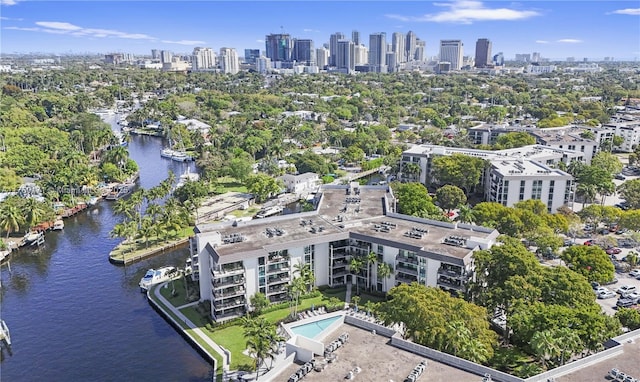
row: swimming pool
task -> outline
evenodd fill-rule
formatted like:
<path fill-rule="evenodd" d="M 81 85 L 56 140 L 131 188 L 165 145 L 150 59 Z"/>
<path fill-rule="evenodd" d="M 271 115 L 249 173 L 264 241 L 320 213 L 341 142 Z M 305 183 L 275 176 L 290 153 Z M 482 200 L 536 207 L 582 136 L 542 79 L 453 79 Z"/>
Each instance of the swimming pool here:
<path fill-rule="evenodd" d="M 291 332 L 294 334 L 306 337 L 312 339 L 314 339 L 320 335 L 321 333 L 335 322 L 344 318 L 340 315 L 296 326 L 290 327 Z"/>

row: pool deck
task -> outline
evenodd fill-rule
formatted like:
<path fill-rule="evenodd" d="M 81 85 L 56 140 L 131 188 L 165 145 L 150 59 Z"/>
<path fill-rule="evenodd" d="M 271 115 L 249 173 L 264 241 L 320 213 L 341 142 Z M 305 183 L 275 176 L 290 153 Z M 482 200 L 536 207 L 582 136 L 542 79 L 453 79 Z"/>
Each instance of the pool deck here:
<path fill-rule="evenodd" d="M 390 339 L 347 324 L 343 324 L 323 338 L 329 341 L 335 340 L 341 334 L 345 332 L 349 333 L 349 341 L 342 347 L 335 351 L 338 360 L 328 364 L 324 370 L 320 372 L 312 371 L 303 378 L 304 382 L 344 381 L 347 374 L 358 366 L 363 370 L 355 376 L 354 381 L 386 382 L 391 380 L 396 381 L 403 381 L 411 371 L 426 358 L 389 345 Z M 446 365 L 429 359 L 427 368 L 419 380 L 434 382 L 469 381 L 482 380 L 479 376 Z M 263 380 L 285 381 L 300 368 L 300 364 L 294 363 L 277 375 Z M 316 360 L 320 361 L 324 358 L 320 356 Z"/>
<path fill-rule="evenodd" d="M 340 316 L 344 317 L 345 313 L 344 311 L 339 311 L 335 312 L 328 313 L 320 314 L 299 320 L 292 323 L 287 324 L 283 324 L 283 327 L 288 335 L 292 337 L 296 335 L 292 330 L 293 327 L 303 326 L 304 325 L 321 321 L 335 317 Z M 319 340 L 323 339 L 324 335 L 314 339 Z M 344 322 L 344 319 L 341 321 Z"/>

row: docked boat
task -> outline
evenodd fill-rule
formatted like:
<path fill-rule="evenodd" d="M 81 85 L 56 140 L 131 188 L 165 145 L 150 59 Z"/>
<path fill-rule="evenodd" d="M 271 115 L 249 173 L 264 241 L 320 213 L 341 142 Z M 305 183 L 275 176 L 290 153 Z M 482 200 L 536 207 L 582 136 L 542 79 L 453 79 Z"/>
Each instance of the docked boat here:
<path fill-rule="evenodd" d="M 194 159 L 183 151 L 175 150 L 174 150 L 170 148 L 166 148 L 161 151 L 161 157 L 173 160 L 175 161 L 184 162 L 193 160 Z"/>
<path fill-rule="evenodd" d="M 57 230 L 62 230 L 64 227 L 64 221 L 61 219 L 59 219 L 55 221 L 52 228 L 54 231 Z"/>
<path fill-rule="evenodd" d="M 139 286 L 142 292 L 146 292 L 154 285 L 171 280 L 179 274 L 177 268 L 170 266 L 157 269 L 149 269 L 140 281 Z"/>
<path fill-rule="evenodd" d="M 0 342 L 4 343 L 4 345 L 8 347 L 11 346 L 11 339 L 9 329 L 7 325 L 4 320 L 0 320 Z"/>
<path fill-rule="evenodd" d="M 91 197 L 87 202 L 87 203 L 89 206 L 93 206 L 97 204 L 98 201 L 98 197 Z"/>
<path fill-rule="evenodd" d="M 114 186 L 108 194 L 105 199 L 107 200 L 114 201 L 119 199 L 127 195 L 133 190 L 134 184 L 124 183 L 126 184 L 119 184 Z"/>
<path fill-rule="evenodd" d="M 180 187 L 184 186 L 185 183 L 198 181 L 200 178 L 199 174 L 195 173 L 191 173 L 189 168 L 186 169 L 188 170 L 179 177 L 179 181 L 176 186 L 176 188 L 180 188 Z"/>
<path fill-rule="evenodd" d="M 44 233 L 40 231 L 34 231 L 27 233 L 24 237 L 24 244 L 27 245 L 41 245 L 44 241 Z"/>
<path fill-rule="evenodd" d="M 272 207 L 264 208 L 259 211 L 254 217 L 257 219 L 266 218 L 268 217 L 277 215 L 283 212 L 283 208 L 279 206 L 274 206 Z"/>

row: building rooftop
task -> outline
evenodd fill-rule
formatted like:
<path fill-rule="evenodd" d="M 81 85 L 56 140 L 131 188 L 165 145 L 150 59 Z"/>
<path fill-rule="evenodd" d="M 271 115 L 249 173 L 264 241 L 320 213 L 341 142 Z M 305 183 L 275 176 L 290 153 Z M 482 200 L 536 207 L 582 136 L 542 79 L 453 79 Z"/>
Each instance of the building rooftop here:
<path fill-rule="evenodd" d="M 506 159 L 508 160 L 496 161 L 492 161 L 492 166 L 504 175 L 512 175 L 520 177 L 525 176 L 535 176 L 546 175 L 544 176 L 555 175 L 565 177 L 571 177 L 571 175 L 563 171 L 549 167 L 539 162 L 522 160 Z"/>
<path fill-rule="evenodd" d="M 435 221 L 394 213 L 394 197 L 386 186 L 351 186 L 323 186 L 314 200 L 318 206 L 315 211 L 233 223 L 201 224 L 196 227 L 196 232 L 201 234 L 213 245 L 218 256 L 225 258 L 224 263 L 237 261 L 289 248 L 353 238 L 364 241 L 383 244 L 392 242 L 396 247 L 415 252 L 427 252 L 433 257 L 446 258 L 449 262 L 467 263 L 470 259 L 473 249 L 479 246 L 485 248 L 494 242 L 499 232 L 489 228 L 477 226 Z M 448 240 L 452 236 L 462 241 Z M 446 245 L 445 240 L 451 241 Z"/>
<path fill-rule="evenodd" d="M 571 158 L 582 156 L 581 152 L 572 150 L 555 148 L 542 145 L 530 145 L 518 148 L 507 149 L 491 151 L 492 150 L 483 150 L 464 148 L 459 148 L 431 145 L 416 145 L 405 151 L 402 155 L 449 155 L 457 153 L 477 157 L 488 160 L 498 160 L 522 158 L 532 160 L 543 161 L 554 158 L 561 158 L 565 155 Z"/>

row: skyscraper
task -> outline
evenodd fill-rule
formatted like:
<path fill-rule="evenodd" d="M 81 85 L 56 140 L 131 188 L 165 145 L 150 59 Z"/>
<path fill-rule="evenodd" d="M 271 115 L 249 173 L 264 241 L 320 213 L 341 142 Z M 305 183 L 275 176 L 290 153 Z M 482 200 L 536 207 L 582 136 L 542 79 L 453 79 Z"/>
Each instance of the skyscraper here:
<path fill-rule="evenodd" d="M 412 31 L 409 31 L 406 36 L 405 42 L 406 56 L 408 61 L 415 60 L 415 54 L 417 46 L 417 38 L 416 34 Z"/>
<path fill-rule="evenodd" d="M 192 66 L 193 70 L 202 70 L 211 69 L 216 67 L 216 61 L 215 52 L 210 48 L 197 47 L 193 49 L 192 58 Z"/>
<path fill-rule="evenodd" d="M 491 52 L 492 46 L 491 41 L 485 38 L 477 39 L 475 53 L 475 68 L 482 68 L 487 67 L 487 65 L 491 63 L 491 57 L 492 59 Z"/>
<path fill-rule="evenodd" d="M 244 52 L 244 61 L 249 64 L 255 64 L 257 59 L 260 57 L 260 50 L 258 49 L 245 49 Z"/>
<path fill-rule="evenodd" d="M 463 58 L 463 44 L 461 40 L 440 40 L 440 55 L 439 62 L 448 62 L 451 64 L 450 69 L 453 70 L 460 70 L 462 66 Z"/>
<path fill-rule="evenodd" d="M 152 59 L 157 60 L 155 59 L 160 59 L 160 51 L 157 49 L 152 49 L 151 52 Z"/>
<path fill-rule="evenodd" d="M 161 50 L 160 53 L 160 57 L 161 63 L 165 64 L 166 63 L 171 63 L 172 61 L 173 56 L 172 52 L 165 50 Z"/>
<path fill-rule="evenodd" d="M 311 65 L 315 65 L 316 59 L 316 54 L 313 41 L 309 39 L 295 39 L 294 42 L 294 50 L 293 59 L 299 63 L 309 66 Z"/>
<path fill-rule="evenodd" d="M 369 40 L 369 60 L 368 64 L 370 72 L 375 72 L 384 73 L 387 71 L 386 64 L 386 49 L 387 45 L 386 40 L 386 33 L 382 32 L 380 33 L 375 33 L 370 35 Z"/>
<path fill-rule="evenodd" d="M 321 48 L 316 49 L 316 62 L 318 67 L 321 68 L 325 68 L 329 63 L 329 51 L 328 49 L 324 47 L 319 47 Z"/>
<path fill-rule="evenodd" d="M 293 53 L 294 42 L 289 34 L 271 34 L 266 36 L 265 43 L 266 51 L 266 55 L 273 62 L 281 61 L 282 62 L 291 62 Z"/>
<path fill-rule="evenodd" d="M 416 46 L 413 58 L 413 60 L 421 62 L 424 61 L 425 54 L 426 48 L 426 42 L 422 40 L 418 39 L 416 39 Z"/>
<path fill-rule="evenodd" d="M 239 69 L 239 59 L 236 50 L 233 48 L 228 48 L 224 47 L 220 49 L 220 66 L 223 73 L 227 73 L 234 74 L 238 73 Z"/>
<path fill-rule="evenodd" d="M 354 63 L 356 66 L 360 66 L 365 65 L 368 63 L 368 49 L 366 46 L 362 45 L 355 45 L 354 43 Z"/>
<path fill-rule="evenodd" d="M 355 46 L 356 45 L 360 45 L 360 35 L 359 31 L 355 30 L 353 30 L 352 33 L 352 40 Z"/>
<path fill-rule="evenodd" d="M 405 34 L 398 32 L 394 32 L 392 35 L 392 50 L 395 55 L 395 63 L 388 63 L 389 66 L 394 65 L 392 66 L 397 66 L 398 64 L 403 63 L 407 61 L 406 57 Z"/>
<path fill-rule="evenodd" d="M 336 66 L 336 56 L 338 41 L 342 40 L 346 40 L 344 34 L 340 32 L 336 32 L 330 36 L 329 57 L 329 66 Z"/>
<path fill-rule="evenodd" d="M 352 41 L 346 40 L 341 40 L 337 42 L 336 61 L 336 68 L 349 73 L 355 69 L 355 58 L 354 45 Z"/>

